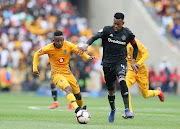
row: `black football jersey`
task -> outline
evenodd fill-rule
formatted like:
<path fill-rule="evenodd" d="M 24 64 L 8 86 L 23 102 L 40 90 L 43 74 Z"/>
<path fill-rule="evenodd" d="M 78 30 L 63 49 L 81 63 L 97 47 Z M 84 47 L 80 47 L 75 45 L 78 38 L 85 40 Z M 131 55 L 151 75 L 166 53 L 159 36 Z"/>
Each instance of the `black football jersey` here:
<path fill-rule="evenodd" d="M 135 38 L 135 36 L 128 28 L 124 27 L 119 31 L 117 32 L 114 31 L 113 26 L 106 26 L 98 32 L 95 36 L 97 38 L 102 38 L 103 53 L 102 64 L 105 67 L 111 67 L 115 65 L 120 62 L 126 62 L 127 50 L 126 48 L 128 43 Z M 92 44 L 91 42 L 87 42 L 88 44 Z"/>

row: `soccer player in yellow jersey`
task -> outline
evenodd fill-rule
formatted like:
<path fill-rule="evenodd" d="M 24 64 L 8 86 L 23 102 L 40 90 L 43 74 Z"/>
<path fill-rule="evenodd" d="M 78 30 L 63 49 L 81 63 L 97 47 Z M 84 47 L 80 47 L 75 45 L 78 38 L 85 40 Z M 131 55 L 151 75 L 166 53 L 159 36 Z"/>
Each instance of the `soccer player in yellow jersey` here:
<path fill-rule="evenodd" d="M 163 102 L 164 101 L 164 97 L 163 93 L 160 88 L 157 88 L 157 90 L 149 90 L 149 77 L 148 79 L 149 74 L 148 70 L 144 62 L 147 58 L 148 58 L 149 54 L 146 47 L 143 46 L 140 41 L 136 39 L 136 41 L 138 48 L 138 54 L 136 59 L 135 64 L 138 69 L 138 73 L 136 74 L 133 70 L 131 66 L 132 59 L 133 53 L 133 48 L 131 44 L 129 43 L 127 46 L 127 58 L 126 58 L 128 62 L 128 71 L 126 75 L 126 81 L 128 89 L 136 82 L 137 82 L 139 86 L 143 97 L 146 98 L 153 97 L 158 95 L 160 100 L 161 101 Z M 129 108 L 131 113 L 133 114 L 131 102 L 131 97 L 129 93 Z M 127 118 L 125 114 L 121 116 L 124 118 Z"/>
<path fill-rule="evenodd" d="M 57 30 L 54 34 L 54 38 L 53 43 L 47 45 L 39 50 L 34 54 L 33 65 L 33 75 L 35 76 L 39 76 L 39 73 L 37 67 L 38 60 L 40 56 L 44 54 L 48 54 L 50 63 L 51 65 L 51 76 L 54 84 L 58 86 L 63 90 L 66 92 L 67 98 L 68 100 L 74 108 L 76 114 L 81 108 L 84 109 L 86 109 L 86 106 L 82 107 L 83 103 L 83 99 L 81 95 L 79 86 L 77 82 L 77 81 L 73 75 L 70 70 L 69 65 L 70 56 L 71 52 L 73 52 L 88 60 L 91 60 L 96 58 L 97 57 L 87 55 L 86 53 L 81 54 L 80 55 L 78 46 L 74 44 L 64 40 L 63 34 L 62 32 Z"/>

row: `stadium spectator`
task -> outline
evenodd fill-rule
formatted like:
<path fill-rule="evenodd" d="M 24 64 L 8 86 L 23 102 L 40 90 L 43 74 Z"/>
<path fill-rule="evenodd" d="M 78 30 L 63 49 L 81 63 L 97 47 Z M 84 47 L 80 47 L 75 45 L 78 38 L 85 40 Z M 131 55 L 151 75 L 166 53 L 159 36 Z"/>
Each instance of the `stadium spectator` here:
<path fill-rule="evenodd" d="M 162 35 L 168 37 L 173 44 L 171 44 L 177 48 L 180 47 L 180 29 L 179 24 L 180 8 L 180 4 L 179 0 L 144 0 L 145 5 L 150 8 L 151 12 L 153 16 L 153 17 L 157 17 L 154 19 L 160 19 L 156 21 L 159 22 L 160 22 L 162 26 Z"/>
<path fill-rule="evenodd" d="M 175 67 L 173 73 L 170 74 L 170 82 L 171 92 L 175 94 L 177 94 L 177 90 L 179 79 L 180 81 L 180 76 L 178 74 L 178 69 L 179 68 Z"/>
<path fill-rule="evenodd" d="M 164 70 L 160 70 L 160 73 L 157 77 L 157 82 L 159 87 L 161 87 L 162 91 L 165 92 L 166 90 L 167 77 L 166 76 L 164 72 Z"/>
<path fill-rule="evenodd" d="M 171 70 L 171 63 L 169 62 L 168 61 L 166 56 L 164 56 L 163 58 L 162 56 L 162 61 L 159 65 L 159 69 L 161 70 L 165 70 L 166 67 L 168 69 Z"/>
<path fill-rule="evenodd" d="M 19 82 L 15 84 L 19 84 L 24 81 L 26 81 L 21 84 L 28 84 L 25 82 L 31 81 L 36 85 L 37 78 L 27 78 L 33 73 L 30 71 L 25 71 L 30 68 L 31 68 L 32 64 L 32 56 L 35 51 L 44 46 L 51 43 L 53 36 L 53 32 L 57 29 L 62 30 L 67 40 L 74 40 L 77 44 L 79 37 L 83 36 L 87 38 L 86 39 L 92 36 L 92 31 L 88 28 L 87 19 L 83 17 L 80 17 L 77 11 L 77 8 L 72 5 L 68 0 L 63 1 L 50 0 L 46 1 L 42 0 L 14 1 L 9 2 L 8 1 L 1 1 L 0 8 L 1 9 L 0 16 L 0 26 L 1 30 L 0 35 L 0 62 L 1 67 L 8 66 L 12 67 L 12 70 L 15 75 L 19 74 L 23 77 L 17 78 L 13 78 L 16 79 L 12 82 Z M 44 72 L 44 76 L 42 73 L 41 81 L 45 81 L 46 77 L 45 75 L 48 70 L 49 69 L 41 65 L 47 64 L 48 60 L 44 59 L 46 58 L 40 60 L 44 63 L 40 63 L 40 68 L 41 72 Z M 19 72 L 15 72 L 15 68 L 19 68 Z M 26 78 L 21 79 L 25 76 Z"/>
<path fill-rule="evenodd" d="M 149 89 L 152 90 L 156 89 L 157 85 L 157 75 L 156 75 L 154 66 L 151 66 L 149 70 Z"/>

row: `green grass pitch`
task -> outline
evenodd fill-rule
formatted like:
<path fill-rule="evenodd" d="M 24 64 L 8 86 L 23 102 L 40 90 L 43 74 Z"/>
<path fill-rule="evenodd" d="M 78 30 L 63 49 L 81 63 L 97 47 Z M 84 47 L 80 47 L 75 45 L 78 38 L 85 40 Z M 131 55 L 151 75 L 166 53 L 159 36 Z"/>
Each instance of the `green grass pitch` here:
<path fill-rule="evenodd" d="M 145 99 L 139 96 L 132 95 L 133 108 L 135 115 L 135 119 L 124 119 L 120 116 L 124 113 L 124 108 L 122 100 L 120 93 L 116 92 L 116 108 L 115 123 L 108 123 L 108 117 L 110 109 L 108 104 L 107 97 L 97 98 L 84 98 L 84 104 L 88 105 L 87 109 L 91 115 L 91 119 L 89 123 L 85 125 L 79 124 L 76 120 L 74 111 L 67 111 L 68 102 L 66 97 L 57 97 L 61 107 L 51 110 L 50 111 L 49 107 L 52 103 L 52 97 L 46 97 L 38 96 L 34 94 L 30 93 L 30 94 L 25 93 L 21 94 L 16 94 L 4 93 L 0 92 L 0 129 L 126 129 L 124 128 L 131 129 L 180 129 L 180 96 L 176 96 L 166 95 L 164 102 L 160 102 L 157 96 L 152 98 Z"/>

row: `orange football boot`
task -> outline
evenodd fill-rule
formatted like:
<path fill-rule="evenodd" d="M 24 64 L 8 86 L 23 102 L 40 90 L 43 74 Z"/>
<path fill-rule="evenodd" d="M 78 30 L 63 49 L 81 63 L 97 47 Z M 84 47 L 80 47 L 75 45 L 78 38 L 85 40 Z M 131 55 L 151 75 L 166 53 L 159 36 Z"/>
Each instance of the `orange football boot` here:
<path fill-rule="evenodd" d="M 68 108 L 68 110 L 73 110 L 73 106 L 69 103 Z"/>
<path fill-rule="evenodd" d="M 60 105 L 59 104 L 58 102 L 53 102 L 53 104 L 48 108 L 52 109 L 56 108 Z"/>

